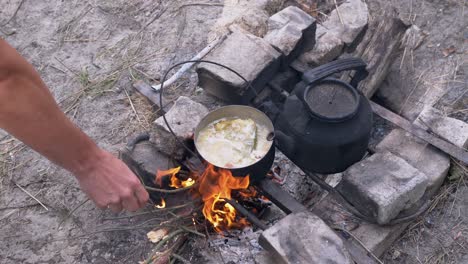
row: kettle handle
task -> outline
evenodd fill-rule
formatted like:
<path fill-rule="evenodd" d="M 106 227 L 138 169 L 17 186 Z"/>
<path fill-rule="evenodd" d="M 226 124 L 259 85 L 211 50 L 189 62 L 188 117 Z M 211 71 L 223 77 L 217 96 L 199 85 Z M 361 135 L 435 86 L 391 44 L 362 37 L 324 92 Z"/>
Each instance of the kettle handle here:
<path fill-rule="evenodd" d="M 367 77 L 368 73 L 366 69 L 367 64 L 363 60 L 359 58 L 346 58 L 331 62 L 309 70 L 305 72 L 302 77 L 303 81 L 305 82 L 306 86 L 312 83 L 325 78 L 333 74 L 344 71 L 351 70 L 355 70 L 357 71 L 350 83 L 354 88 L 357 88 L 358 83 Z"/>

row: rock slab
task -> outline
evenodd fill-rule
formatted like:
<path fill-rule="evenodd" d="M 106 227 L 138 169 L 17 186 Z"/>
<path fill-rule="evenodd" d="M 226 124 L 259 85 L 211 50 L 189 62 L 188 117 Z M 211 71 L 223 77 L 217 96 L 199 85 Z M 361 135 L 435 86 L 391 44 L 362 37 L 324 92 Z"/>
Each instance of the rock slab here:
<path fill-rule="evenodd" d="M 336 9 L 331 12 L 327 20 L 322 24 L 326 29 L 335 33 L 342 41 L 348 45 L 351 45 L 358 36 L 366 26 L 368 22 L 368 13 L 369 13 L 367 5 L 364 1 L 360 0 L 348 0 L 342 4 L 338 6 L 338 10 Z"/>
<path fill-rule="evenodd" d="M 199 86 L 209 93 L 223 100 L 234 103 L 247 103 L 254 97 L 256 92 L 260 92 L 266 84 L 274 75 L 279 70 L 281 54 L 272 47 L 263 39 L 234 28 L 234 32 L 228 36 L 225 40 L 210 52 L 205 58 L 205 60 L 216 62 L 231 68 L 236 71 L 252 84 L 255 91 L 252 91 L 240 77 L 226 69 L 216 65 L 204 63 L 199 64 L 197 70 L 199 81 Z"/>
<path fill-rule="evenodd" d="M 271 16 L 268 21 L 268 32 L 264 38 L 267 42 L 279 51 L 284 55 L 284 65 L 288 65 L 292 61 L 298 57 L 301 53 L 312 49 L 315 43 L 315 37 L 316 23 L 314 18 L 300 9 L 294 6 L 290 6 Z"/>
<path fill-rule="evenodd" d="M 167 112 L 165 116 L 170 126 L 175 134 L 179 137 L 185 137 L 193 133 L 196 127 L 203 117 L 209 113 L 208 109 L 201 104 L 194 101 L 189 98 L 184 96 L 180 96 L 176 101 L 173 107 Z M 155 121 L 157 128 L 161 129 L 169 133 L 169 129 L 165 123 L 162 116 Z"/>
<path fill-rule="evenodd" d="M 344 46 L 344 42 L 333 32 L 329 31 L 324 27 L 318 24 L 316 32 L 316 43 L 313 49 L 309 51 L 302 54 L 299 58 L 301 62 L 313 65 L 320 65 L 328 62 L 333 60 L 339 56 L 342 52 Z"/>
<path fill-rule="evenodd" d="M 427 191 L 432 196 L 441 186 L 447 174 L 450 167 L 450 158 L 444 153 L 432 146 L 401 129 L 393 129 L 376 147 L 376 151 L 381 152 L 388 151 L 402 158 L 411 165 L 425 174 L 428 179 L 428 184 Z"/>
<path fill-rule="evenodd" d="M 170 126 L 177 137 L 181 140 L 183 140 L 191 136 L 194 132 L 196 127 L 203 117 L 209 113 L 209 110 L 203 105 L 190 99 L 190 98 L 181 95 L 176 101 L 171 109 L 165 115 Z M 158 150 L 168 155 L 178 155 L 182 148 L 176 148 L 177 142 L 166 125 L 162 116 L 155 121 L 156 128 L 151 136 L 151 142 L 154 143 Z"/>
<path fill-rule="evenodd" d="M 317 216 L 309 212 L 292 213 L 287 216 L 265 231 L 260 235 L 259 242 L 263 247 L 273 253 L 278 263 L 297 264 L 324 263 L 335 264 L 342 264 L 353 263 L 347 250 L 338 235 Z"/>
<path fill-rule="evenodd" d="M 446 116 L 440 111 L 428 105 L 426 105 L 415 121 L 414 124 L 419 126 L 424 129 L 429 130 L 439 136 L 443 138 L 457 146 L 465 149 L 468 145 L 468 124 L 460 120 Z"/>
<path fill-rule="evenodd" d="M 345 45 L 350 46 L 355 46 L 355 41 L 364 31 L 368 23 L 368 8 L 366 3 L 360 0 L 348 0 L 338 7 L 338 12 L 336 9 L 331 12 L 327 19 L 322 24 L 317 26 L 315 47 L 311 51 L 303 53 L 300 57 L 301 62 L 313 65 L 320 65 L 330 61 L 338 57 L 342 52 Z"/>
<path fill-rule="evenodd" d="M 377 153 L 366 159 L 351 166 L 348 170 L 344 172 L 342 181 L 337 187 L 346 197 L 352 203 L 362 212 L 370 216 L 374 217 L 379 224 L 387 224 L 403 210 L 418 202 L 425 192 L 428 182 L 426 175 L 412 166 L 403 159 L 388 152 Z"/>

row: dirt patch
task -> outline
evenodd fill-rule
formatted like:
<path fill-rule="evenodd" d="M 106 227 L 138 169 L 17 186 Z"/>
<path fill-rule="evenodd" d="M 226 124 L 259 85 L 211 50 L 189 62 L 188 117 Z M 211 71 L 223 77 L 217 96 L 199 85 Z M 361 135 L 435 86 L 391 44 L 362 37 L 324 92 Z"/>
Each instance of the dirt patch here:
<path fill-rule="evenodd" d="M 14 14 L 22 0 L 0 0 L 0 34 L 36 67 L 63 109 L 73 121 L 102 147 L 115 153 L 125 144 L 128 138 L 149 127 L 154 118 L 147 105 L 131 88 L 131 78 L 158 79 L 164 69 L 174 62 L 190 58 L 205 46 L 207 34 L 222 10 L 221 6 L 183 6 L 187 1 L 58 1 L 25 1 L 8 24 L 4 25 Z M 128 223 L 103 221 L 104 217 L 113 216 L 110 212 L 98 210 L 91 202 L 87 202 L 67 218 L 70 211 L 85 200 L 85 196 L 79 189 L 72 175 L 50 163 L 42 157 L 8 136 L 0 135 L 0 263 L 135 263 L 147 256 L 151 246 L 146 237 L 147 230 L 135 228 L 142 219 L 135 219 Z M 191 95 L 196 93 L 194 83 L 188 77 L 178 83 L 177 92 L 169 90 L 168 97 L 173 100 L 180 94 Z M 42 207 L 19 188 L 16 183 L 44 203 L 48 210 Z M 118 230 L 124 224 L 135 226 L 134 230 Z M 92 232 L 113 229 L 117 231 L 86 235 Z M 205 96 L 199 96 L 200 100 L 211 101 Z M 136 106 L 134 111 L 130 104 Z"/>

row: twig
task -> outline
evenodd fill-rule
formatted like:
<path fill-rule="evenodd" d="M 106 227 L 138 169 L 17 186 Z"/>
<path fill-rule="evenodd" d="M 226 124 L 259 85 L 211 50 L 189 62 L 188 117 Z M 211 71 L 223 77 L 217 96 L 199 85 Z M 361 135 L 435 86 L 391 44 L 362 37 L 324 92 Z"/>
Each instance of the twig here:
<path fill-rule="evenodd" d="M 340 227 L 336 226 L 333 227 L 335 228 L 333 229 L 338 230 L 348 235 L 354 239 L 354 240 L 360 244 L 362 248 L 366 250 L 368 255 L 370 256 L 379 263 L 382 264 L 384 264 L 369 248 L 359 239 L 353 234 L 350 232 Z"/>
<path fill-rule="evenodd" d="M 21 1 L 15 11 L 13 15 L 4 23 L 0 25 L 0 27 L 4 26 L 10 23 L 16 16 L 18 12 L 22 6 L 24 4 L 25 0 L 21 0 Z"/>
<path fill-rule="evenodd" d="M 212 42 L 196 55 L 191 59 L 192 61 L 199 60 L 206 56 L 212 49 L 222 42 L 223 42 L 227 35 L 223 35 L 223 36 L 216 40 Z M 165 81 L 163 86 L 168 87 L 178 80 L 182 75 L 192 67 L 195 63 L 188 63 L 184 65 L 177 71 L 177 72 L 166 81 Z M 159 91 L 161 87 L 161 84 L 157 85 L 153 85 L 152 87 L 155 91 Z"/>
<path fill-rule="evenodd" d="M 186 231 L 193 234 L 197 235 L 201 237 L 205 238 L 207 237 L 203 234 L 195 230 L 193 230 L 187 227 L 183 226 L 181 228 Z"/>
<path fill-rule="evenodd" d="M 35 200 L 37 202 L 47 211 L 49 211 L 49 209 L 39 200 L 26 190 L 22 187 L 16 183 L 15 184 L 15 185 L 29 196 Z"/>
<path fill-rule="evenodd" d="M 194 203 L 192 200 L 191 202 L 184 204 L 171 207 L 168 207 L 140 213 L 134 214 L 127 216 L 122 216 L 110 218 L 105 218 L 101 220 L 105 221 L 118 220 L 131 218 L 139 216 L 151 214 L 155 213 L 159 213 L 171 210 L 175 210 L 183 208 L 193 204 Z"/>
<path fill-rule="evenodd" d="M 3 216 L 2 217 L 1 219 L 0 217 L 0 221 L 1 221 L 8 218 L 10 216 L 15 213 L 18 209 L 16 209 L 12 210 L 12 211 L 8 213 Z"/>
<path fill-rule="evenodd" d="M 91 200 L 88 198 L 86 198 L 86 199 L 70 211 L 69 212 L 65 218 L 59 223 L 58 227 L 60 227 L 64 222 L 68 220 L 69 216 L 70 218 L 72 214 L 87 202 Z"/>
<path fill-rule="evenodd" d="M 176 259 L 184 263 L 185 264 L 190 264 L 190 262 L 181 256 L 175 253 L 174 252 L 171 256 Z"/>
<path fill-rule="evenodd" d="M 128 93 L 126 88 L 124 88 L 124 91 L 127 97 L 131 107 L 138 121 L 143 128 L 145 129 L 148 127 L 143 126 L 142 123 L 143 123 L 140 118 L 138 113 L 134 106 L 134 105 Z"/>
<path fill-rule="evenodd" d="M 152 261 L 154 256 L 161 247 L 167 242 L 173 238 L 181 234 L 186 232 L 185 230 L 179 229 L 175 231 L 168 235 L 155 246 L 153 250 L 154 253 L 149 256 L 143 263 L 144 264 L 148 264 Z"/>
<path fill-rule="evenodd" d="M 163 193 L 177 193 L 192 189 L 193 187 L 197 185 L 198 184 L 195 184 L 187 187 L 171 190 L 169 190 L 157 188 L 146 186 L 144 186 L 145 189 L 149 191 L 153 191 Z"/>
<path fill-rule="evenodd" d="M 344 26 L 344 22 L 340 12 L 339 9 L 338 5 L 336 0 L 334 0 L 335 7 L 339 18 L 342 25 Z"/>
<path fill-rule="evenodd" d="M 35 203 L 33 204 L 24 205 L 18 206 L 13 206 L 1 207 L 0 210 L 1 211 L 7 210 L 20 209 L 31 207 L 37 206 L 40 204 Z"/>
<path fill-rule="evenodd" d="M 187 3 L 189 4 L 184 4 L 180 6 L 179 7 L 177 10 L 178 11 L 183 8 L 185 7 L 192 6 L 205 6 L 218 7 L 222 7 L 225 5 L 222 3 Z"/>

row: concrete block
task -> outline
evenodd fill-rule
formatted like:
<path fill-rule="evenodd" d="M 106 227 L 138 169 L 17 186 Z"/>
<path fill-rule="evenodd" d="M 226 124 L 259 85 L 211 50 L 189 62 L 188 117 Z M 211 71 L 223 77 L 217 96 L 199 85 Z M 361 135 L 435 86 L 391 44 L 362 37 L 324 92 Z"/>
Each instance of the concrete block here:
<path fill-rule="evenodd" d="M 448 117 L 438 110 L 428 105 L 426 105 L 418 117 L 414 122 L 414 124 L 419 126 L 424 129 L 431 131 L 439 136 L 456 145 L 462 148 L 466 148 L 468 145 L 468 124 L 460 120 L 454 118 Z"/>
<path fill-rule="evenodd" d="M 328 30 L 332 32 L 344 42 L 348 45 L 351 45 L 357 37 L 366 26 L 368 22 L 368 9 L 367 5 L 364 1 L 360 0 L 348 0 L 342 4 L 338 7 L 339 13 L 336 9 L 331 12 L 328 18 L 322 25 Z"/>
<path fill-rule="evenodd" d="M 425 174 L 428 180 L 427 192 L 432 196 L 441 186 L 447 174 L 450 167 L 450 158 L 444 153 L 430 145 L 401 129 L 393 129 L 376 147 L 376 151 L 381 152 L 388 151 L 402 158 L 411 165 Z"/>
<path fill-rule="evenodd" d="M 317 25 L 316 36 L 316 42 L 314 48 L 311 50 L 302 54 L 299 58 L 301 62 L 313 65 L 320 65 L 328 62 L 333 60 L 339 56 L 343 52 L 344 42 L 334 33 L 329 31 L 321 25 Z"/>
<path fill-rule="evenodd" d="M 272 253 L 279 263 L 303 264 L 318 263 L 335 263 L 340 264 L 353 263 L 350 256 L 341 239 L 338 235 L 317 216 L 309 212 L 300 212 L 291 214 L 282 219 L 274 225 L 263 232 L 260 236 L 259 241 L 260 245 Z"/>
<path fill-rule="evenodd" d="M 352 234 L 363 243 L 364 246 L 374 253 L 378 257 L 388 250 L 394 242 L 408 226 L 408 223 L 405 223 L 392 226 L 380 226 L 375 224 L 371 224 L 363 221 L 357 220 L 355 216 L 346 210 L 329 195 L 321 200 L 313 206 L 312 211 L 329 225 L 338 226 L 342 227 Z"/>
<path fill-rule="evenodd" d="M 342 181 L 337 187 L 360 211 L 374 217 L 379 224 L 385 224 L 397 216 L 401 211 L 410 207 L 418 201 L 423 195 L 428 184 L 426 175 L 412 166 L 403 159 L 388 152 L 377 153 L 366 159 L 351 166 L 348 170 L 344 172 Z"/>
<path fill-rule="evenodd" d="M 303 51 L 307 51 L 312 49 L 315 43 L 315 35 L 316 23 L 314 18 L 295 6 L 289 6 L 269 18 L 268 23 L 268 32 L 264 38 L 269 43 L 284 55 L 284 65 L 288 65 L 292 61 L 298 57 Z"/>
<path fill-rule="evenodd" d="M 287 216 L 265 231 L 260 235 L 259 242 L 263 247 L 273 253 L 276 259 L 280 263 L 302 264 L 319 263 L 342 264 L 353 263 L 347 250 L 343 244 L 343 242 L 333 230 L 329 227 L 317 216 L 309 212 L 292 213 Z"/>
<path fill-rule="evenodd" d="M 231 34 L 205 57 L 206 60 L 213 61 L 229 67 L 236 71 L 249 81 L 258 93 L 274 75 L 279 70 L 281 54 L 277 51 L 264 40 L 240 30 L 236 30 Z M 199 86 L 209 93 L 219 98 L 229 102 L 238 103 L 247 103 L 255 96 L 255 92 L 248 88 L 245 82 L 239 77 L 233 73 L 219 66 L 205 63 L 198 64 L 197 70 L 199 81 Z"/>
<path fill-rule="evenodd" d="M 176 101 L 173 107 L 167 112 L 165 116 L 170 126 L 175 134 L 180 137 L 184 137 L 193 133 L 196 127 L 203 117 L 209 113 L 209 111 L 206 107 L 201 104 L 194 101 L 189 98 L 184 96 L 180 96 Z M 156 126 L 161 129 L 169 133 L 169 130 L 166 125 L 164 121 L 162 116 L 155 121 Z"/>
<path fill-rule="evenodd" d="M 7 132 L 1 129 L 0 130 L 0 139 L 1 139 L 7 136 L 9 134 Z"/>
<path fill-rule="evenodd" d="M 166 114 L 166 118 L 170 126 L 176 135 L 182 140 L 194 133 L 196 127 L 203 117 L 209 113 L 209 110 L 201 104 L 196 102 L 185 96 L 180 96 L 176 101 L 173 106 Z M 164 122 L 162 115 L 155 122 L 156 129 L 153 132 L 151 136 L 151 142 L 154 143 L 158 150 L 166 154 L 171 155 L 178 149 L 182 147 L 177 148 L 176 141 Z"/>
<path fill-rule="evenodd" d="M 231 25 L 237 25 L 252 34 L 259 37 L 265 36 L 268 28 L 267 21 L 270 15 L 273 14 L 279 10 L 284 6 L 285 0 L 224 0 L 222 13 L 208 35 L 208 42 L 212 41 L 218 37 L 228 32 Z"/>

